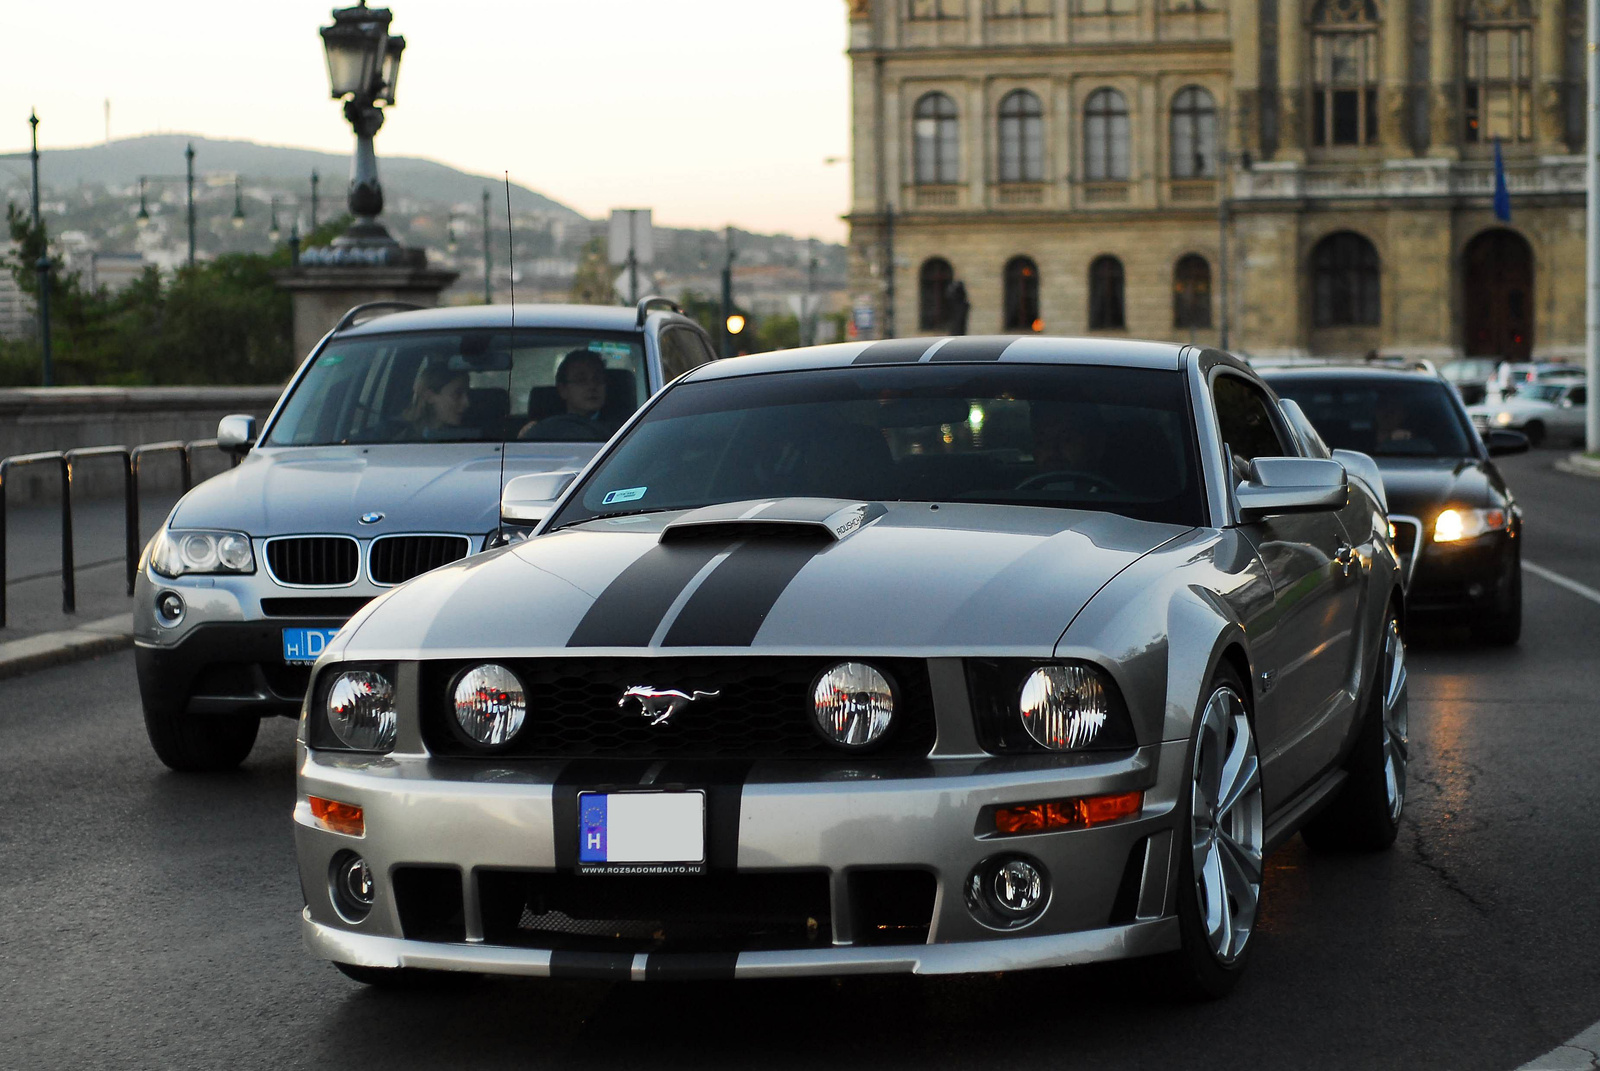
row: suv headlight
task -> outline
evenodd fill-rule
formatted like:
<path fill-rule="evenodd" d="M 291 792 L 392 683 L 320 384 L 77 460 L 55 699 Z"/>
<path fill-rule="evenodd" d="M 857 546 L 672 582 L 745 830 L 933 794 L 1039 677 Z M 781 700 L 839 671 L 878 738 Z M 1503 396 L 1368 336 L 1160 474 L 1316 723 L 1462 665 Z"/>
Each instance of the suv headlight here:
<path fill-rule="evenodd" d="M 1481 509 L 1447 508 L 1440 513 L 1434 522 L 1433 541 L 1440 543 L 1458 542 L 1478 537 L 1493 531 L 1509 528 L 1510 514 L 1508 510 L 1500 508 Z"/>
<path fill-rule="evenodd" d="M 151 567 L 160 575 L 170 578 L 193 574 L 249 574 L 256 570 L 250 537 L 245 533 L 229 531 L 163 528 L 155 538 L 150 557 Z"/>

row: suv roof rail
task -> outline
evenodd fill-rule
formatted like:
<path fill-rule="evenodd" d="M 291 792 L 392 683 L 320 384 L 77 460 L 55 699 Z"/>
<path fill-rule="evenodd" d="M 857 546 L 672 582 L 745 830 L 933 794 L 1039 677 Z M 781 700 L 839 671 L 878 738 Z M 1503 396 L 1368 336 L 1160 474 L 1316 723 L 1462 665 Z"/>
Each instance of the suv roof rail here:
<path fill-rule="evenodd" d="M 685 314 L 683 308 L 676 302 L 668 298 L 657 295 L 650 295 L 640 300 L 637 305 L 637 312 L 636 327 L 642 328 L 652 306 L 661 305 L 681 315 Z"/>
<path fill-rule="evenodd" d="M 409 302 L 391 300 L 364 303 L 353 307 L 346 312 L 332 330 L 335 334 L 352 325 L 354 321 L 364 313 L 382 309 L 391 312 L 421 310 L 424 306 Z"/>

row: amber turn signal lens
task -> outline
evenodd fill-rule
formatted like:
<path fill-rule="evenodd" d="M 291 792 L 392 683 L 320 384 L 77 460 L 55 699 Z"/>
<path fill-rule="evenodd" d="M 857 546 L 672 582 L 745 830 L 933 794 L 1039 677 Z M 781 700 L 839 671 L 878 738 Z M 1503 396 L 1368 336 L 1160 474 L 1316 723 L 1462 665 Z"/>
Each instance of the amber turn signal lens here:
<path fill-rule="evenodd" d="M 996 832 L 1009 835 L 1088 827 L 1136 815 L 1142 808 L 1143 791 L 1134 791 L 1119 794 L 1034 803 L 998 809 L 995 814 Z"/>
<path fill-rule="evenodd" d="M 317 797 L 311 795 L 308 800 L 312 815 L 320 825 L 333 832 L 358 837 L 364 835 L 364 816 L 362 807 Z"/>

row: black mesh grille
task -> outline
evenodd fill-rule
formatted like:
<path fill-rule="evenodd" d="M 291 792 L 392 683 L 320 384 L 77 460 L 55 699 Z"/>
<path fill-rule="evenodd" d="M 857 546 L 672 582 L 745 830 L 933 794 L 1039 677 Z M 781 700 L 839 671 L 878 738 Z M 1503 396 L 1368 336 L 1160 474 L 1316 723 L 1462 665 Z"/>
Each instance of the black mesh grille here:
<path fill-rule="evenodd" d="M 333 586 L 349 584 L 356 579 L 359 568 L 359 549 L 355 540 L 345 537 L 296 537 L 270 540 L 266 547 L 268 565 L 273 576 L 281 583 L 298 585 Z"/>
<path fill-rule="evenodd" d="M 384 537 L 374 541 L 370 554 L 370 575 L 373 582 L 380 584 L 399 584 L 425 572 L 465 557 L 469 549 L 469 540 L 460 536 L 419 536 Z"/>
<path fill-rule="evenodd" d="M 511 871 L 479 871 L 478 880 L 485 941 L 490 944 L 564 950 L 636 952 L 726 952 L 831 946 L 832 935 L 828 875 L 818 871 L 712 873 L 696 876 L 603 876 Z"/>
<path fill-rule="evenodd" d="M 509 661 L 527 689 L 529 721 L 512 743 L 508 754 L 534 757 L 821 758 L 841 756 L 840 749 L 824 741 L 814 729 L 810 695 L 817 676 L 841 658 L 747 657 L 717 658 L 582 658 Z M 925 661 L 906 659 L 872 659 L 871 663 L 887 674 L 896 689 L 897 716 L 887 735 L 867 753 L 877 757 L 921 757 L 931 750 L 935 737 L 935 721 Z M 464 741 L 455 726 L 450 688 L 457 674 L 472 663 L 439 661 L 423 664 L 424 740 L 435 755 L 472 756 L 482 753 Z M 717 692 L 716 696 L 697 699 L 664 724 L 652 724 L 635 701 L 619 704 L 625 690 L 636 685 L 687 692 Z"/>

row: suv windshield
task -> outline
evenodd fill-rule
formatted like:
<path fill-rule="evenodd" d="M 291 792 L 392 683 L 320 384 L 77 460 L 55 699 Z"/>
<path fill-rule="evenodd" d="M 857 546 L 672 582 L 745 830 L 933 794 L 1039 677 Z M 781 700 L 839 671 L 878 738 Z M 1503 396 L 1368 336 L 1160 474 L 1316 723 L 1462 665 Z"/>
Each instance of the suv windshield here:
<path fill-rule="evenodd" d="M 670 390 L 621 441 L 552 523 L 553 528 L 607 515 L 689 508 L 752 499 L 823 497 L 882 501 L 981 502 L 1089 509 L 1184 525 L 1204 524 L 1201 491 L 1183 380 L 1177 372 L 1071 366 L 953 364 L 873 367 L 781 373 L 687 383 Z"/>
<path fill-rule="evenodd" d="M 1360 378 L 1268 377 L 1268 381 L 1280 396 L 1295 401 L 1331 448 L 1361 451 L 1373 456 L 1463 457 L 1475 454 L 1465 426 L 1444 383 L 1431 380 L 1365 379 Z"/>
<path fill-rule="evenodd" d="M 649 394 L 641 335 L 633 333 L 530 329 L 408 333 L 331 342 L 295 388 L 266 442 L 277 447 L 354 443 L 497 442 L 521 438 L 536 441 L 605 441 Z"/>

